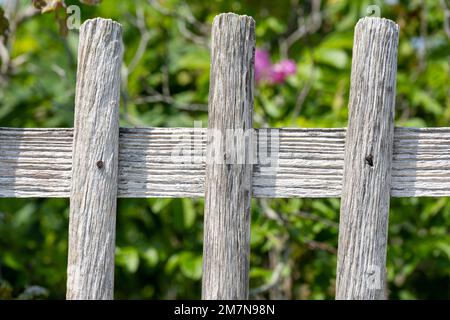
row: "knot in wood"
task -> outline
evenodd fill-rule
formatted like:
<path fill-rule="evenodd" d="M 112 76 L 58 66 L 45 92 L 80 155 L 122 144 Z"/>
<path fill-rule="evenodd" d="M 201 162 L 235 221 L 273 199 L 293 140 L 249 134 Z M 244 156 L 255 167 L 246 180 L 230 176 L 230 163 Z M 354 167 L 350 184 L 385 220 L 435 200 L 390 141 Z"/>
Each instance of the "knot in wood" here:
<path fill-rule="evenodd" d="M 100 161 L 97 161 L 96 165 L 98 169 L 100 169 L 104 168 L 104 163 L 101 159 Z"/>
<path fill-rule="evenodd" d="M 369 155 L 365 157 L 366 162 L 369 166 L 373 167 L 373 156 L 374 155 L 370 154 Z"/>

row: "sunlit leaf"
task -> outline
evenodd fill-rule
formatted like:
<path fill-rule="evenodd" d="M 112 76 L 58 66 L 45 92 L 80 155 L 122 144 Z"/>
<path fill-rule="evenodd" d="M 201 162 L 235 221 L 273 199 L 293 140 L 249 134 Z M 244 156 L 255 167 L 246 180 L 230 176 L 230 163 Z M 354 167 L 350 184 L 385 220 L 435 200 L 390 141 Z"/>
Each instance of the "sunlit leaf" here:
<path fill-rule="evenodd" d="M 143 252 L 142 255 L 144 259 L 149 267 L 153 267 L 156 266 L 159 260 L 159 258 L 157 250 L 154 248 L 149 248 Z"/>
<path fill-rule="evenodd" d="M 183 212 L 184 216 L 184 224 L 186 228 L 190 228 L 194 223 L 196 218 L 196 211 L 193 205 L 193 203 L 191 199 L 182 199 Z"/>
<path fill-rule="evenodd" d="M 119 246 L 116 250 L 116 261 L 117 265 L 122 266 L 129 272 L 134 274 L 137 270 L 139 266 L 139 255 L 137 249 L 133 247 L 125 247 L 121 248 Z"/>
<path fill-rule="evenodd" d="M 413 105 L 423 107 L 426 111 L 430 112 L 436 115 L 438 115 L 442 114 L 443 109 L 441 105 L 427 92 L 422 90 L 414 90 L 414 92 L 412 92 L 412 95 Z"/>
<path fill-rule="evenodd" d="M 340 49 L 323 48 L 319 48 L 314 54 L 316 61 L 336 68 L 341 69 L 345 68 L 348 64 L 349 61 L 347 53 L 344 50 Z"/>
<path fill-rule="evenodd" d="M 194 280 L 198 280 L 201 278 L 202 272 L 202 257 L 194 254 L 190 252 L 183 252 L 180 256 L 179 261 L 180 269 L 183 274 L 184 275 L 189 278 Z"/>

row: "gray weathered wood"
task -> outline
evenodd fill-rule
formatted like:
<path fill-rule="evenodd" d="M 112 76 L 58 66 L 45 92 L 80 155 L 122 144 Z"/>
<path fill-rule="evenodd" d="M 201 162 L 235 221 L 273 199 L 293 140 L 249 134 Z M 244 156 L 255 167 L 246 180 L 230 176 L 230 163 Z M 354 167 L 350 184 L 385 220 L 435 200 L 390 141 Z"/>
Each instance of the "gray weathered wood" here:
<path fill-rule="evenodd" d="M 349 116 L 344 157 L 344 167 L 340 217 L 336 292 L 336 299 L 385 299 L 386 257 L 388 220 L 389 211 L 394 131 L 394 111 L 397 63 L 398 27 L 394 22 L 380 18 L 362 18 L 355 27 L 349 108 Z"/>
<path fill-rule="evenodd" d="M 78 55 L 78 60 L 72 164 L 72 175 L 70 199 L 69 244 L 67 280 L 67 299 L 113 299 L 116 211 L 118 176 L 119 118 L 120 86 L 120 72 L 122 61 L 122 27 L 111 20 L 95 19 L 87 21 L 81 26 Z"/>
<path fill-rule="evenodd" d="M 249 274 L 250 232 L 250 211 L 252 192 L 252 167 L 249 154 L 245 153 L 245 159 L 239 163 L 238 157 L 246 151 L 244 135 L 238 131 L 252 129 L 252 121 L 254 74 L 255 24 L 253 18 L 229 13 L 217 16 L 214 20 L 212 30 L 211 59 L 207 158 L 205 186 L 205 204 L 202 295 L 202 299 L 244 299 L 248 298 Z M 236 133 L 237 147 L 227 147 L 231 140 L 226 135 L 230 133 Z"/>
<path fill-rule="evenodd" d="M 119 168 L 119 185 L 118 196 L 124 198 L 177 197 L 188 197 L 195 198 L 204 196 L 205 156 L 201 155 L 198 162 L 192 162 L 193 149 L 192 144 L 199 137 L 201 153 L 206 149 L 206 129 L 180 128 L 122 128 L 120 135 Z M 269 129 L 269 135 L 278 130 L 280 141 L 279 154 L 280 158 L 273 176 L 263 175 L 258 164 L 253 168 L 253 197 L 262 198 L 288 198 L 293 197 L 316 198 L 340 197 L 344 161 L 345 129 L 282 129 Z M 73 133 L 72 129 L 22 129 L 0 128 L 0 197 L 30 198 L 69 197 Z M 450 128 L 400 128 L 395 128 L 391 197 L 435 197 L 450 196 Z M 182 157 L 186 162 L 173 161 L 172 150 L 182 150 Z"/>

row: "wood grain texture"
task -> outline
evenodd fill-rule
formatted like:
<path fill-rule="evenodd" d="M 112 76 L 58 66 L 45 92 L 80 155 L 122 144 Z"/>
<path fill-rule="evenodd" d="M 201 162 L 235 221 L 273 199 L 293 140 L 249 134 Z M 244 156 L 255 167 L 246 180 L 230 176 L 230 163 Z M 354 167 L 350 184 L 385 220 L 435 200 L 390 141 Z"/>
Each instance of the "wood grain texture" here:
<path fill-rule="evenodd" d="M 135 198 L 184 197 L 195 198 L 204 196 L 206 129 L 180 128 L 120 128 L 119 174 L 119 185 L 118 196 L 124 198 Z M 275 168 L 275 174 L 271 176 L 263 175 L 259 164 L 253 168 L 253 198 L 288 198 L 292 197 L 315 198 L 340 197 L 344 158 L 345 129 L 285 129 L 270 129 L 269 132 L 278 131 L 280 140 L 279 154 L 281 158 Z M 0 197 L 34 198 L 69 197 L 73 133 L 73 129 L 22 129 L 0 128 Z M 433 197 L 450 196 L 450 128 L 400 128 L 395 128 L 391 197 Z M 193 148 L 194 141 L 199 141 L 198 151 Z M 172 153 L 179 154 L 175 159 L 171 157 Z"/>
<path fill-rule="evenodd" d="M 339 230 L 338 257 L 336 287 L 336 299 L 385 299 L 387 233 L 390 198 L 394 132 L 394 115 L 398 36 L 398 26 L 392 21 L 380 18 L 362 18 L 355 27 L 349 108 L 349 116 L 344 155 L 344 168 Z"/>
<path fill-rule="evenodd" d="M 254 74 L 255 24 L 251 17 L 227 13 L 215 17 L 212 29 L 211 62 L 207 142 L 207 159 L 205 185 L 205 206 L 204 229 L 202 299 L 248 299 L 249 280 L 250 228 L 250 210 L 252 194 L 252 165 L 247 153 L 241 164 L 236 160 L 245 150 L 245 134 L 239 134 L 240 130 L 252 129 Z M 227 147 L 231 141 L 226 133 L 236 133 L 236 146 Z"/>
<path fill-rule="evenodd" d="M 113 299 L 115 244 L 116 210 L 118 180 L 120 77 L 123 50 L 122 43 L 122 29 L 119 23 L 103 19 L 87 20 L 81 27 L 79 44 L 73 146 L 70 203 L 69 241 L 67 280 L 67 299 Z"/>

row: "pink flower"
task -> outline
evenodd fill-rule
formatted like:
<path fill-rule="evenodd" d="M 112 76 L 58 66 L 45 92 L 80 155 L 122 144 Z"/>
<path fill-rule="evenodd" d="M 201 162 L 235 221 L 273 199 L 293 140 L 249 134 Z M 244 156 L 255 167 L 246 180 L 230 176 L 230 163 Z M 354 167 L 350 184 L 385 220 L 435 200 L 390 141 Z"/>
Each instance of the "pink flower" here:
<path fill-rule="evenodd" d="M 284 82 L 288 76 L 296 73 L 296 65 L 294 61 L 287 59 L 279 62 L 273 65 L 270 60 L 269 53 L 264 50 L 256 49 L 255 54 L 255 80 L 258 82 L 266 82 L 272 84 L 279 84 Z"/>
<path fill-rule="evenodd" d="M 286 59 L 286 60 L 279 61 L 281 62 L 274 64 L 272 68 L 271 79 L 272 83 L 283 83 L 289 75 L 292 75 L 296 73 L 296 66 L 295 62 L 289 59 Z"/>

